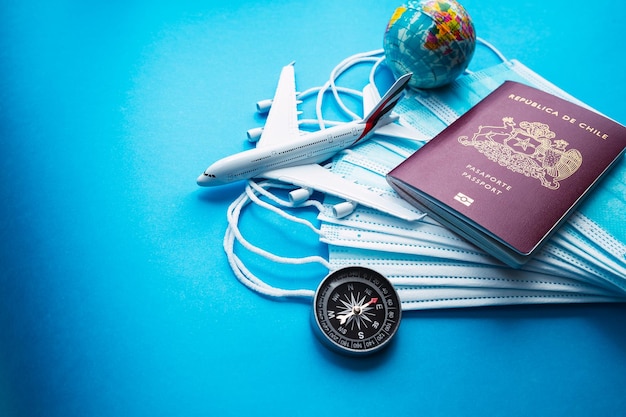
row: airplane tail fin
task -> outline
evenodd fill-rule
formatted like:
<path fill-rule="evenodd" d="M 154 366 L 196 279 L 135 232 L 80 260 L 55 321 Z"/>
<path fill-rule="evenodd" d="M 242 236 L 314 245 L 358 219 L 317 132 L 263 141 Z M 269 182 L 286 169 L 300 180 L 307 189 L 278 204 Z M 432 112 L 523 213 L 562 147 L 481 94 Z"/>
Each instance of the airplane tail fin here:
<path fill-rule="evenodd" d="M 391 112 L 401 97 L 401 94 L 412 75 L 412 73 L 407 73 L 400 77 L 395 82 L 378 103 L 362 121 L 367 124 L 366 131 L 379 127 L 392 122 Z"/>

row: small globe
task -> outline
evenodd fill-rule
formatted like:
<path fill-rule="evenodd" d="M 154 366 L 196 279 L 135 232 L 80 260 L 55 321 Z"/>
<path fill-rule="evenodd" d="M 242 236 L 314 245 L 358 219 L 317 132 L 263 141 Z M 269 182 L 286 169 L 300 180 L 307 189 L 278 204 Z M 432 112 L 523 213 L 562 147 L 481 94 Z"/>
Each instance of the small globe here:
<path fill-rule="evenodd" d="M 418 0 L 411 1 L 395 10 L 386 28 L 383 44 L 387 64 L 396 78 L 410 72 L 414 73 L 408 85 L 414 88 L 435 88 L 446 84 L 457 78 L 467 67 L 475 50 L 476 38 L 473 24 L 466 10 L 456 0 Z"/>

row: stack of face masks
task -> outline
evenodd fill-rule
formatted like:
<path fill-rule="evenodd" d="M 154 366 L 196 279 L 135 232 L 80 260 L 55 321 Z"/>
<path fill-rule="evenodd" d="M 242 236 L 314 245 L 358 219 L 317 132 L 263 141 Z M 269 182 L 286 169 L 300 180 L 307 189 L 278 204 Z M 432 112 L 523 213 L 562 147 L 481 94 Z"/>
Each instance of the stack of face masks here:
<path fill-rule="evenodd" d="M 292 263 L 319 262 L 331 270 L 357 265 L 375 269 L 390 279 L 400 294 L 404 309 L 420 309 L 515 304 L 605 302 L 626 301 L 626 201 L 626 162 L 624 156 L 588 198 L 533 259 L 520 269 L 511 269 L 462 239 L 427 216 L 416 222 L 407 222 L 361 205 L 351 214 L 341 219 L 332 216 L 331 207 L 339 201 L 332 197 L 326 197 L 320 211 L 321 228 L 308 224 L 329 247 L 329 261 L 315 257 L 303 260 L 271 258 L 276 261 Z M 426 91 L 409 91 L 394 110 L 400 117 L 400 123 L 413 128 L 426 140 L 433 137 L 506 80 L 522 82 L 584 105 L 517 61 L 508 61 L 500 55 L 503 63 L 462 76 L 445 88 Z M 399 198 L 386 182 L 385 175 L 426 142 L 404 139 L 386 139 L 375 137 L 336 156 L 328 169 L 363 186 L 395 198 Z M 241 210 L 250 200 L 279 213 L 290 220 L 303 222 L 274 206 L 290 207 L 289 203 L 276 198 L 266 190 L 278 184 L 250 182 L 244 195 L 229 209 L 229 226 L 225 240 L 225 249 L 237 277 L 245 284 L 256 291 L 275 296 L 312 296 L 312 290 L 281 290 L 269 286 L 246 269 L 234 252 L 234 241 L 245 242 L 238 229 L 237 223 Z M 268 258 L 269 253 L 244 244 L 248 248 Z M 259 200 L 261 194 L 272 204 Z"/>

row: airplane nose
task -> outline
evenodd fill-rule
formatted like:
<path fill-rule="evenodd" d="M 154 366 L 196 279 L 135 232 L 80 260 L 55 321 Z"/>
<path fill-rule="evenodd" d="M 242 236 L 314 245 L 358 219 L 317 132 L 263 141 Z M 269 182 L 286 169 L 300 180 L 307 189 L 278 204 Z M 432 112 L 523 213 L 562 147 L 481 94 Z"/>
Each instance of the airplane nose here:
<path fill-rule="evenodd" d="M 199 186 L 209 186 L 211 178 L 206 173 L 202 173 L 197 179 L 197 181 L 196 181 Z"/>

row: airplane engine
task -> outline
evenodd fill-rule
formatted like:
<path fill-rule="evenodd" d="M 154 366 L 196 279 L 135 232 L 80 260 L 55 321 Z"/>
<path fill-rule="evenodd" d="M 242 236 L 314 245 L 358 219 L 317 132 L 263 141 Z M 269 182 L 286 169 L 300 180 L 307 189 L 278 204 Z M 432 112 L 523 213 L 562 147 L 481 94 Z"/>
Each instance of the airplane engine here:
<path fill-rule="evenodd" d="M 356 209 L 357 205 L 356 203 L 348 201 L 345 202 L 341 203 L 340 203 L 333 206 L 332 209 L 333 216 L 337 218 L 341 218 L 346 216 L 350 214 Z"/>
<path fill-rule="evenodd" d="M 258 128 L 254 128 L 250 129 L 245 133 L 247 133 L 247 137 L 249 142 L 253 143 L 257 142 L 260 138 L 263 132 L 263 128 L 259 127 Z"/>
<path fill-rule="evenodd" d="M 291 191 L 289 194 L 289 199 L 292 204 L 297 205 L 302 203 L 308 199 L 313 193 L 313 190 L 309 188 L 302 188 Z"/>
<path fill-rule="evenodd" d="M 265 100 L 258 101 L 256 104 L 257 112 L 263 114 L 269 112 L 270 109 L 273 103 L 273 100 L 269 99 L 265 99 Z"/>

